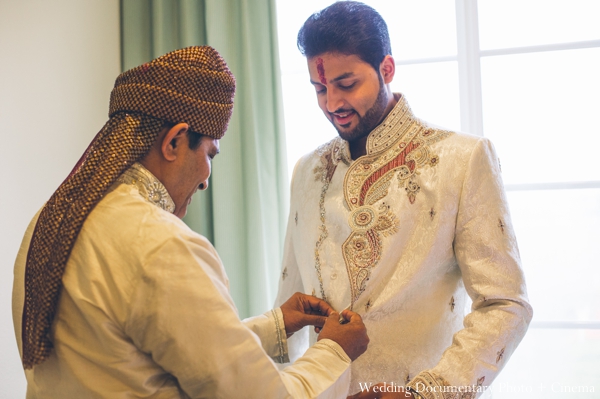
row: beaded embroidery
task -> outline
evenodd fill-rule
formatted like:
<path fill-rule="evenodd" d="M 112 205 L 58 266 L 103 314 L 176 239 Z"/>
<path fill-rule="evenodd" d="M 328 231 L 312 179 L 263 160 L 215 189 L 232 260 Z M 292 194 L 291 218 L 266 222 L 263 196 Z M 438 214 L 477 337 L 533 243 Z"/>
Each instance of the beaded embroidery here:
<path fill-rule="evenodd" d="M 321 224 L 319 228 L 320 234 L 315 247 L 315 266 L 320 286 L 321 298 L 326 301 L 326 297 L 321 272 L 320 248 L 323 242 L 328 237 L 328 232 L 325 223 L 325 219 L 326 213 L 324 204 L 327 191 L 331 180 L 338 164 L 341 160 L 348 166 L 350 162 L 348 154 L 349 150 L 347 146 L 347 142 L 338 137 L 316 149 L 316 153 L 321 159 L 321 165 L 316 167 L 313 172 L 316 174 L 315 179 L 323 184 L 319 201 L 320 219 Z M 315 295 L 314 289 L 312 295 Z"/>
<path fill-rule="evenodd" d="M 496 364 L 497 363 L 499 363 L 501 359 L 502 360 L 505 350 L 505 348 L 502 348 L 501 350 L 497 352 Z"/>
<path fill-rule="evenodd" d="M 133 185 L 138 188 L 140 195 L 149 202 L 171 213 L 173 213 L 175 209 L 175 205 L 163 184 L 149 171 L 144 166 L 139 163 L 135 163 L 116 180 L 117 184 L 126 184 Z"/>
<path fill-rule="evenodd" d="M 350 209 L 348 223 L 353 231 L 341 247 L 351 285 L 351 309 L 365 289 L 372 270 L 378 264 L 383 248 L 382 238 L 397 232 L 398 221 L 387 203 L 375 204 L 387 196 L 394 174 L 400 186 L 404 188 L 410 203 L 414 203 L 421 188 L 418 182 L 419 169 L 426 166 L 435 167 L 440 161 L 439 156 L 431 153 L 431 145 L 449 136 L 451 132 L 428 127 L 413 115 L 406 101 L 401 97 L 395 107 L 382 124 L 371 133 L 367 140 L 367 155 L 361 157 L 351 164 L 344 178 L 344 197 Z"/>

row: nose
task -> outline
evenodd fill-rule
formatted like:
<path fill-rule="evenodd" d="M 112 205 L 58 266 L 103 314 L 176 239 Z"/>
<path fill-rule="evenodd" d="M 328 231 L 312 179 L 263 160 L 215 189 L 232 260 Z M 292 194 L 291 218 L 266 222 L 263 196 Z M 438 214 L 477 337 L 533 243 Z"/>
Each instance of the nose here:
<path fill-rule="evenodd" d="M 209 184 L 208 179 L 203 182 L 199 184 L 198 188 L 202 191 L 207 189 Z"/>
<path fill-rule="evenodd" d="M 326 108 L 328 112 L 332 113 L 336 111 L 341 108 L 342 108 L 343 104 L 342 98 L 340 97 L 339 92 L 339 91 L 332 88 L 327 90 L 326 99 Z"/>

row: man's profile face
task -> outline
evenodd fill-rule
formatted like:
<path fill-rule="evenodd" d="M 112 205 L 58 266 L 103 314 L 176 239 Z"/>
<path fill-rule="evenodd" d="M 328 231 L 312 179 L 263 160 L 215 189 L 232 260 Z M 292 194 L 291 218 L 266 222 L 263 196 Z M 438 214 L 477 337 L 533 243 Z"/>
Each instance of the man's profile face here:
<path fill-rule="evenodd" d="M 179 158 L 179 182 L 173 193 L 172 198 L 176 206 L 175 216 L 183 218 L 187 212 L 187 208 L 191 201 L 192 197 L 199 189 L 204 191 L 208 186 L 208 179 L 211 173 L 211 164 L 212 160 L 219 152 L 219 140 L 207 136 L 203 136 L 199 146 L 193 150 L 188 147 L 187 136 L 183 144 L 181 158 Z"/>
<path fill-rule="evenodd" d="M 310 80 L 316 91 L 319 106 L 338 132 L 340 137 L 348 141 L 353 141 L 367 136 L 381 121 L 385 115 L 388 100 L 381 76 L 371 65 L 362 60 L 356 55 L 345 55 L 337 53 L 324 53 L 307 59 L 310 76 Z"/>

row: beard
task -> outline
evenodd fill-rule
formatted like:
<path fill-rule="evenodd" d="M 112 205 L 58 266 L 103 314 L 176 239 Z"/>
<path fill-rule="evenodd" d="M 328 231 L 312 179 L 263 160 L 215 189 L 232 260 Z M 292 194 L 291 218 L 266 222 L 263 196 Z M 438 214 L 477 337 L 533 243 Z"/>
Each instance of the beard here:
<path fill-rule="evenodd" d="M 372 107 L 368 109 L 364 116 L 360 116 L 357 112 L 353 110 L 356 114 L 358 118 L 358 124 L 351 131 L 343 130 L 335 124 L 333 117 L 332 117 L 331 122 L 337 131 L 340 137 L 346 141 L 351 142 L 368 136 L 373 129 L 380 123 L 384 116 L 388 101 L 387 94 L 381 78 L 380 76 L 380 90 L 376 99 Z M 338 110 L 335 112 L 342 112 L 351 110 Z"/>

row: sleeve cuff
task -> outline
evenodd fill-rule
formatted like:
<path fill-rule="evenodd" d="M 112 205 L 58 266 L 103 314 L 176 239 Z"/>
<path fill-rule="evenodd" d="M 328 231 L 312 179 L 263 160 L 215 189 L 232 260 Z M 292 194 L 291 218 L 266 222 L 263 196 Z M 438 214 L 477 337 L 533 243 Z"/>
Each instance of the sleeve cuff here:
<path fill-rule="evenodd" d="M 340 359 L 349 364 L 351 363 L 351 360 L 343 349 L 339 344 L 332 340 L 328 339 L 322 339 L 312 346 L 316 348 L 321 347 L 327 347 L 332 352 L 336 354 Z"/>
<path fill-rule="evenodd" d="M 243 324 L 258 336 L 265 352 L 277 363 L 285 363 L 289 362 L 288 348 L 284 322 L 282 313 L 280 309 L 276 308 L 261 315 L 248 318 L 243 320 Z"/>
<path fill-rule="evenodd" d="M 415 399 L 474 399 L 481 393 L 485 391 L 487 387 L 483 385 L 484 379 L 478 380 L 476 384 L 465 386 L 456 386 L 452 385 L 442 377 L 429 371 L 423 371 L 413 378 L 413 379 L 407 386 L 407 390 L 414 394 Z"/>
<path fill-rule="evenodd" d="M 277 341 L 277 354 L 274 356 L 272 356 L 273 360 L 278 363 L 286 363 L 290 362 L 287 343 L 287 338 L 283 316 L 280 308 L 278 308 L 271 310 L 271 314 L 275 322 L 275 326 Z"/>

